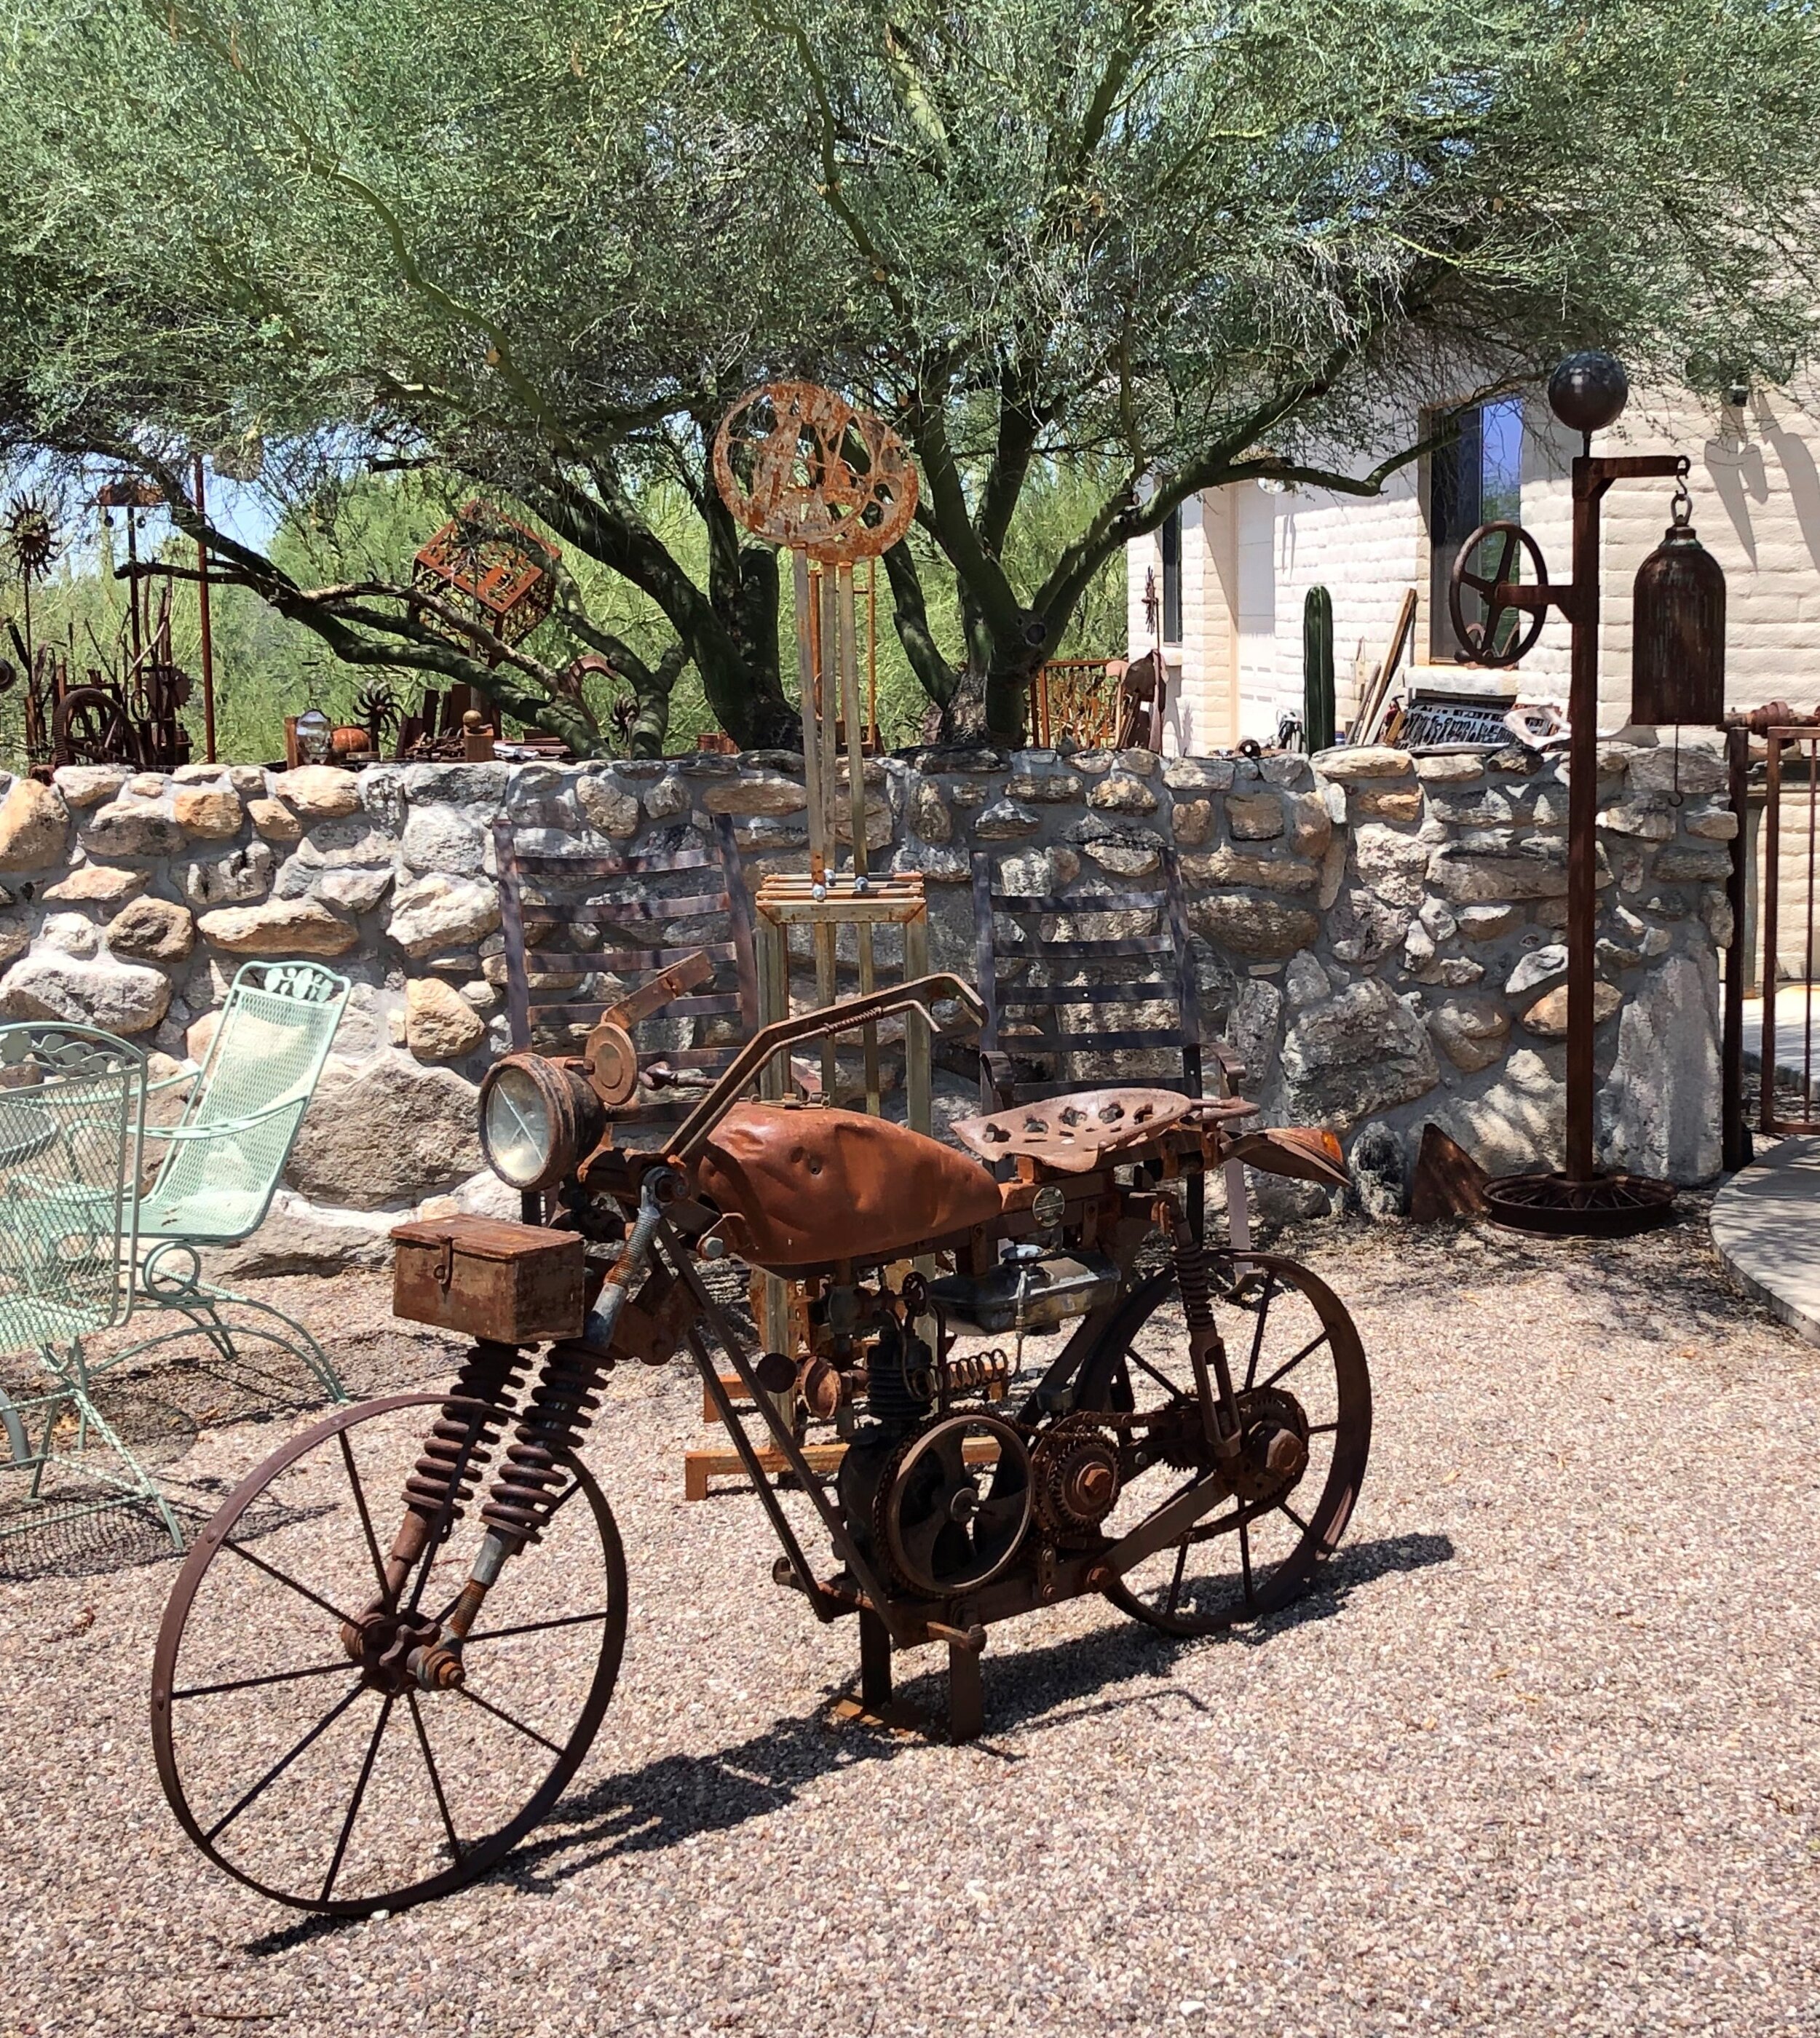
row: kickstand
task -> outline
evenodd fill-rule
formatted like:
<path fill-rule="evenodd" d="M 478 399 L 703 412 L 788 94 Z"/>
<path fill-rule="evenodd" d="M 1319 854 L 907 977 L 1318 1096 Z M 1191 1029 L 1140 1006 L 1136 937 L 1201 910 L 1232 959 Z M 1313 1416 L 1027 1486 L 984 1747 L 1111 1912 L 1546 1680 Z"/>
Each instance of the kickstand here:
<path fill-rule="evenodd" d="M 894 1695 L 891 1645 L 889 1633 L 877 1614 L 866 1607 L 859 1612 L 860 1683 L 859 1698 L 840 1700 L 833 1709 L 835 1718 L 844 1722 L 881 1726 L 901 1731 L 924 1731 L 944 1724 L 948 1740 L 957 1744 L 977 1738 L 983 1731 L 984 1710 L 980 1648 L 972 1642 L 948 1642 L 949 1704 L 946 1722 L 939 1722 L 927 1712 Z"/>

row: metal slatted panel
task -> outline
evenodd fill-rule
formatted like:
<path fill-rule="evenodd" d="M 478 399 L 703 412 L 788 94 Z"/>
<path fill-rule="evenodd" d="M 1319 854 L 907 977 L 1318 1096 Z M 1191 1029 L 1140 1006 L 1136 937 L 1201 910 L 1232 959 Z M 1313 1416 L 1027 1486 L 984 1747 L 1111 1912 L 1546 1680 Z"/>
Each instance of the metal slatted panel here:
<path fill-rule="evenodd" d="M 514 1047 L 571 1050 L 612 1004 L 661 970 L 700 951 L 715 965 L 715 981 L 700 992 L 674 999 L 635 1028 L 642 1053 L 675 1070 L 705 1079 L 722 1071 L 757 1023 L 757 996 L 750 906 L 730 818 L 715 816 L 715 847 L 624 856 L 519 851 L 510 823 L 495 820 L 508 1003 Z M 632 1126 L 676 1121 L 686 1112 L 700 1084 L 692 1081 L 676 1097 L 645 1100 L 612 1114 L 615 1123 Z M 738 1042 L 715 1046 L 665 1046 L 666 1025 L 715 1018 L 737 1020 Z M 607 932 L 614 945 L 596 949 L 537 946 L 539 936 Z M 718 921 L 703 942 L 680 942 L 660 930 L 681 919 Z M 664 881 L 695 872 L 719 877 L 720 888 L 665 892 Z M 601 975 L 623 979 L 612 997 L 577 995 Z M 648 926 L 660 933 L 650 943 L 628 940 L 622 930 Z"/>
<path fill-rule="evenodd" d="M 1158 885 L 1071 895 L 1003 892 L 992 886 L 990 858 L 982 852 L 973 861 L 976 968 L 987 1015 L 981 1047 L 1011 1059 L 1018 1071 L 1013 1093 L 1017 1100 L 1033 1100 L 1078 1089 L 1084 1079 L 1070 1072 L 1083 1057 L 1139 1050 L 1181 1055 L 1181 1073 L 1144 1076 L 1145 1082 L 1202 1094 L 1201 1048 L 1196 979 L 1175 852 L 1166 847 Z M 1152 914 L 1155 931 L 1131 935 L 1074 939 L 1053 926 L 1109 912 Z M 1132 964 L 1142 974 L 1082 984 L 1060 981 L 1087 964 Z M 1136 1016 L 1115 1009 L 1150 1005 L 1170 1007 L 1174 1023 L 1166 1025 L 1093 1023 Z M 998 925 L 1008 920 L 1024 938 L 1015 951 L 1001 952 Z M 1157 958 L 1170 958 L 1167 975 L 1158 972 Z"/>

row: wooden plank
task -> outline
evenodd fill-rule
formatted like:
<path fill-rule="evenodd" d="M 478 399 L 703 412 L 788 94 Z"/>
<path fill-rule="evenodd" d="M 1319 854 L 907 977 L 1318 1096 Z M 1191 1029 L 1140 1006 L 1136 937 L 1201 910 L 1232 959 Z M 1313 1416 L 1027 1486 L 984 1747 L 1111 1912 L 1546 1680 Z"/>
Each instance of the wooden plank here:
<path fill-rule="evenodd" d="M 736 1373 L 722 1373 L 719 1374 L 720 1387 L 730 1400 L 736 1405 L 753 1406 L 752 1402 L 743 1381 Z M 712 1392 L 704 1383 L 703 1388 L 703 1421 L 712 1425 L 719 1421 L 719 1413 Z"/>
<path fill-rule="evenodd" d="M 760 916 L 791 925 L 829 925 L 858 923 L 902 923 L 923 916 L 927 902 L 919 896 L 912 900 L 878 899 L 873 896 L 832 898 L 822 900 L 769 898 L 761 892 L 756 900 L 756 909 Z"/>
<path fill-rule="evenodd" d="M 684 1502 L 703 1501 L 708 1497 L 708 1481 L 714 1477 L 743 1475 L 746 1468 L 739 1456 L 731 1450 L 690 1449 L 684 1453 Z M 801 1447 L 803 1457 L 813 1472 L 825 1475 L 836 1472 L 848 1448 L 844 1441 L 805 1445 Z M 997 1445 L 991 1438 L 980 1438 L 963 1442 L 963 1460 L 970 1464 L 989 1464 L 997 1462 Z M 789 1468 L 781 1452 L 772 1447 L 757 1451 L 758 1462 L 767 1474 L 773 1476 Z"/>

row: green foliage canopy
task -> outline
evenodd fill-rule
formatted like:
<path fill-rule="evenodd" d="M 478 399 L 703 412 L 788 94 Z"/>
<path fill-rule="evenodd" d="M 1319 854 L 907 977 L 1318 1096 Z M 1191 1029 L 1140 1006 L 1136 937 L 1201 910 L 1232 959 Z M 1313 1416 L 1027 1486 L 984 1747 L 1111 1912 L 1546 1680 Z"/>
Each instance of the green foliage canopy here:
<path fill-rule="evenodd" d="M 703 479 L 706 441 L 735 394 L 767 375 L 807 373 L 844 387 L 904 433 L 924 480 L 918 533 L 887 559 L 902 655 L 933 701 L 977 688 L 992 733 L 1020 727 L 1028 679 L 1136 537 L 1195 491 L 1268 475 L 1371 493 L 1465 401 L 1528 383 L 1568 345 L 1610 345 L 1643 377 L 1704 385 L 1783 375 L 1811 352 L 1818 293 L 1811 165 L 1820 151 L 1820 25 L 1786 0 L 526 0 L 476 19 L 416 0 L 12 0 L 0 108 L 0 453 L 123 463 L 153 476 L 193 536 L 183 483 L 191 450 L 259 447 L 268 484 L 294 503 L 334 504 L 361 472 L 428 468 L 532 516 L 637 601 L 631 636 L 579 574 L 552 634 L 490 666 L 427 629 L 381 574 L 317 583 L 222 532 L 207 533 L 237 581 L 347 661 L 468 680 L 584 751 L 601 746 L 598 705 L 563 662 L 574 643 L 604 653 L 639 694 L 643 742 L 660 742 L 677 675 L 692 666 L 710 712 L 745 742 L 787 734 L 776 557 L 737 530 Z M 1091 476 L 1055 517 L 1056 472 Z"/>

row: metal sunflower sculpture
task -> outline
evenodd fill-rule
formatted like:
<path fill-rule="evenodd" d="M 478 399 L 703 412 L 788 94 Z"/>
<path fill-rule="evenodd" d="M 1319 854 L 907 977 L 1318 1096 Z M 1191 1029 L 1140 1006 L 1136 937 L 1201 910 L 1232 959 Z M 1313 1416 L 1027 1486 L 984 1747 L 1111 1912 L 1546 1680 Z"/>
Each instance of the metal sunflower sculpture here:
<path fill-rule="evenodd" d="M 45 578 L 60 548 L 50 513 L 43 502 L 30 495 L 19 495 L 9 503 L 5 521 L 7 539 L 20 574 L 27 581 Z"/>

